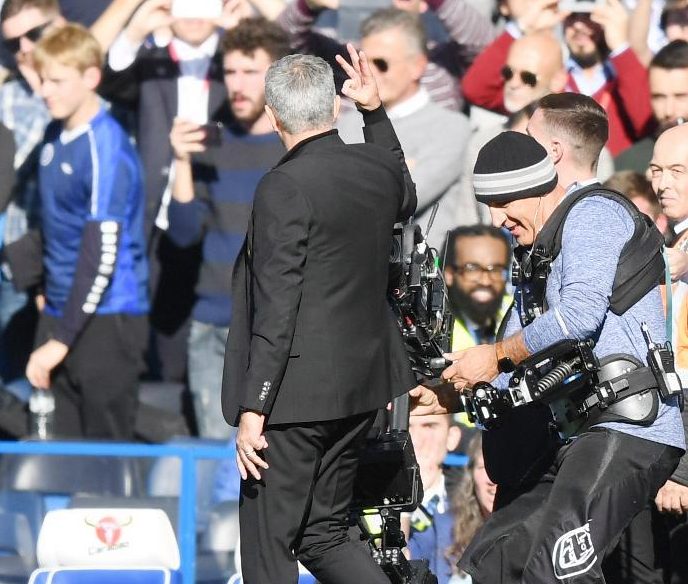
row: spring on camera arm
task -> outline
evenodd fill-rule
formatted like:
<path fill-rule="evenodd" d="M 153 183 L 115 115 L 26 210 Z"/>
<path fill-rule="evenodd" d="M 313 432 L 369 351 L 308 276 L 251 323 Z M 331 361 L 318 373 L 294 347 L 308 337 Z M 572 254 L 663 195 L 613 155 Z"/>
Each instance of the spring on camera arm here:
<path fill-rule="evenodd" d="M 543 393 L 551 390 L 563 382 L 563 381 L 574 373 L 573 367 L 576 361 L 572 361 L 570 362 L 563 362 L 555 367 L 537 382 L 537 390 Z"/>

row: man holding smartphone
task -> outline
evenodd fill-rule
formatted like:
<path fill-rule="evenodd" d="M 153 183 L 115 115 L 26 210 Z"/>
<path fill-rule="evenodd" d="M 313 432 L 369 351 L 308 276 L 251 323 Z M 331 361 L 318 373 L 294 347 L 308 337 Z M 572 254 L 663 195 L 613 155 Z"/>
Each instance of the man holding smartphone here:
<path fill-rule="evenodd" d="M 194 301 L 193 285 L 199 269 L 200 251 L 198 247 L 178 249 L 166 234 L 173 152 L 168 138 L 175 116 L 201 124 L 227 117 L 227 95 L 223 79 L 222 57 L 218 49 L 221 31 L 233 28 L 244 13 L 245 4 L 236 0 L 225 2 L 220 18 L 211 18 L 206 2 L 196 2 L 196 12 L 171 0 L 121 0 L 102 25 L 121 30 L 107 57 L 103 83 L 99 90 L 104 97 L 123 108 L 137 113 L 136 140 L 145 173 L 146 203 L 146 230 L 151 271 L 150 286 L 152 299 L 151 322 L 154 333 L 151 348 L 152 360 L 159 368 L 151 373 L 165 381 L 183 382 L 186 377 L 186 345 L 190 323 L 189 317 Z M 173 12 L 183 15 L 175 18 Z"/>
<path fill-rule="evenodd" d="M 178 117 L 174 120 L 170 140 L 174 153 L 174 177 L 172 183 L 172 199 L 168 210 L 170 238 L 178 246 L 189 246 L 202 241 L 202 259 L 188 343 L 188 374 L 199 433 L 202 437 L 227 438 L 231 430 L 224 420 L 219 407 L 225 344 L 232 314 L 232 268 L 245 237 L 255 189 L 260 179 L 284 155 L 284 149 L 265 112 L 265 73 L 272 62 L 289 53 L 287 36 L 279 26 L 262 18 L 248 18 L 225 34 L 219 45 L 223 58 L 224 77 L 233 121 L 224 126 L 199 124 Z"/>

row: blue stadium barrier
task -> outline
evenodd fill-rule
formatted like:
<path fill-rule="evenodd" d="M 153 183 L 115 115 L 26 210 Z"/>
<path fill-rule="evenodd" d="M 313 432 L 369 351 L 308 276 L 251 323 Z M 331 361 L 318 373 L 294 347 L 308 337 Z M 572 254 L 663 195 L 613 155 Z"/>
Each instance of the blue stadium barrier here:
<path fill-rule="evenodd" d="M 24 455 L 29 454 L 78 456 L 97 456 L 143 458 L 178 457 L 181 461 L 181 493 L 179 499 L 179 516 L 178 527 L 182 580 L 183 584 L 193 584 L 195 579 L 196 563 L 196 511 L 195 507 L 196 491 L 196 461 L 200 459 L 224 459 L 231 455 L 228 447 L 185 444 L 163 445 L 154 445 L 118 443 L 72 442 L 46 441 L 24 442 L 0 442 L 0 454 Z"/>

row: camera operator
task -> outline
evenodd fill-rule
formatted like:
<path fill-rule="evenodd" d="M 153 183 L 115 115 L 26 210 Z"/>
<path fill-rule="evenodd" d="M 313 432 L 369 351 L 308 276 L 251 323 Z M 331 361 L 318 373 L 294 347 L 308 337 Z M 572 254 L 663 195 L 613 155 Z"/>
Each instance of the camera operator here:
<path fill-rule="evenodd" d="M 604 190 L 594 179 L 598 156 L 609 134 L 606 113 L 590 98 L 572 93 L 543 97 L 528 126 L 528 136 L 506 131 L 481 149 L 474 173 L 475 197 L 489 205 L 494 225 L 508 229 L 519 246 L 514 254 L 521 259 L 515 304 L 500 341 L 450 355 L 454 363 L 442 373 L 458 390 L 482 380 L 493 380 L 527 358 L 565 339 L 594 339 L 596 357 L 627 358 L 644 365 L 646 354 L 640 323 L 646 322 L 655 341 L 664 340 L 664 317 L 657 279 L 663 267 L 659 254 L 661 238 L 621 196 Z M 646 393 L 659 407 L 644 419 L 620 418 L 633 404 L 633 396 L 611 403 L 605 423 L 592 423 L 566 441 L 553 434 L 549 408 L 538 402 L 510 411 L 502 426 L 484 433 L 484 454 L 490 476 L 498 485 L 496 511 L 471 543 L 458 565 L 480 583 L 504 583 L 599 582 L 603 580 L 601 561 L 634 516 L 645 508 L 676 467 L 685 446 L 680 414 L 675 397 L 659 401 L 655 386 Z M 552 221 L 564 223 L 559 254 L 548 255 L 541 247 Z M 444 411 L 438 394 L 416 388 L 417 413 Z M 503 388 L 508 378 L 501 375 L 494 384 Z M 647 265 L 655 268 L 645 279 Z M 631 284 L 624 292 L 618 282 Z M 540 287 L 534 278 L 545 275 Z"/>
<path fill-rule="evenodd" d="M 237 463 L 242 477 L 240 506 L 241 554 L 244 583 L 297 583 L 297 558 L 324 584 L 359 582 L 388 584 L 388 579 L 363 546 L 349 540 L 347 529 L 359 448 L 379 409 L 415 385 L 403 344 L 387 301 L 389 259 L 394 223 L 409 218 L 416 205 L 415 189 L 403 159 L 404 155 L 384 110 L 366 56 L 349 46 L 350 66 L 341 56 L 338 60 L 350 78 L 341 90 L 363 110 L 368 144 L 345 145 L 332 127 L 340 107 L 331 67 L 318 57 L 293 54 L 273 63 L 266 74 L 266 112 L 289 152 L 259 183 L 244 251 L 236 263 L 233 294 L 234 308 L 225 361 L 222 402 L 225 419 L 237 427 Z"/>

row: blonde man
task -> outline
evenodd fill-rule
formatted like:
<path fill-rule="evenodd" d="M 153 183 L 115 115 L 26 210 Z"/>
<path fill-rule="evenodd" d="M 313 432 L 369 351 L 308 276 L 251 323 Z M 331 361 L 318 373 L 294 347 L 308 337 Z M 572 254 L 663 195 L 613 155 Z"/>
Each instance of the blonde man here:
<path fill-rule="evenodd" d="M 34 49 L 34 61 L 41 78 L 41 94 L 54 121 L 48 126 L 40 153 L 39 190 L 41 196 L 45 303 L 37 335 L 37 346 L 29 360 L 26 372 L 31 385 L 53 391 L 56 402 L 55 430 L 57 435 L 127 440 L 132 438 L 137 400 L 137 380 L 146 337 L 147 271 L 143 225 L 143 188 L 139 160 L 124 131 L 103 108 L 95 92 L 101 77 L 102 54 L 98 42 L 86 29 L 74 24 L 46 34 Z"/>

